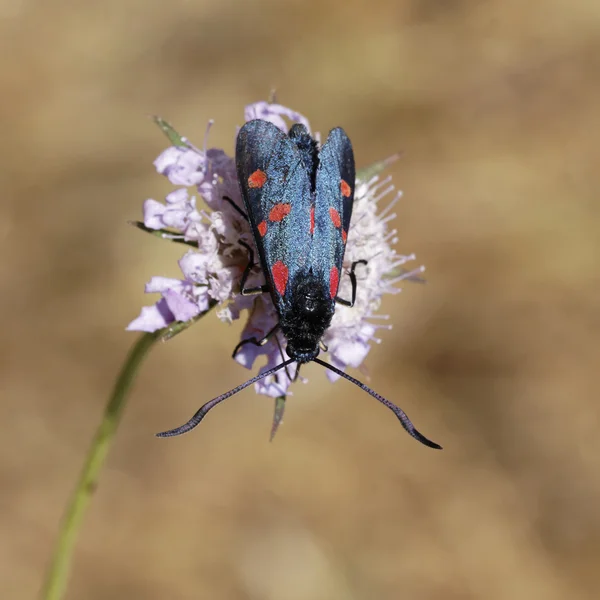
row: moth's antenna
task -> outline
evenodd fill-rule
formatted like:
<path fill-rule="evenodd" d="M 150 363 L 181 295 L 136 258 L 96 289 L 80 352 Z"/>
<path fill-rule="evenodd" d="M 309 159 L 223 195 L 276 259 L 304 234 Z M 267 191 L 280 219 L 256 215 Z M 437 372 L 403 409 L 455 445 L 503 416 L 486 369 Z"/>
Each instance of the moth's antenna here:
<path fill-rule="evenodd" d="M 404 429 L 414 438 L 423 444 L 431 448 L 438 449 L 442 449 L 441 446 L 422 435 L 414 426 L 404 411 L 394 404 L 378 394 L 373 390 L 358 380 L 333 366 L 315 357 L 313 361 L 319 364 L 358 386 L 391 410 L 397 417 L 400 421 Z"/>
<path fill-rule="evenodd" d="M 213 399 L 202 406 L 187 423 L 177 428 L 156 434 L 157 437 L 168 437 L 177 436 L 188 432 L 195 428 L 202 420 L 210 410 L 223 401 L 241 391 L 254 383 L 271 375 L 292 363 L 296 359 L 290 359 L 270 369 L 265 372 L 254 377 L 233 389 Z"/>

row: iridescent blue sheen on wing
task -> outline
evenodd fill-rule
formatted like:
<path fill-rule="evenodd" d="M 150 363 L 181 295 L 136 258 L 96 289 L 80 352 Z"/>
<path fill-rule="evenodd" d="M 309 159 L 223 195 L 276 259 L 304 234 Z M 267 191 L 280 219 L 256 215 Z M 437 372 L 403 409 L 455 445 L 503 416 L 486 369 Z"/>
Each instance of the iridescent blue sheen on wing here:
<path fill-rule="evenodd" d="M 243 197 L 263 267 L 275 305 L 280 313 L 284 309 L 283 300 L 290 289 L 288 285 L 281 286 L 281 281 L 274 280 L 273 266 L 281 262 L 287 268 L 286 282 L 291 282 L 299 272 L 307 268 L 312 237 L 310 232 L 311 194 L 309 174 L 303 162 L 301 153 L 291 138 L 270 122 L 259 120 L 248 121 L 239 131 L 236 146 L 236 158 L 237 170 Z M 250 187 L 248 180 L 256 171 L 261 171 L 267 176 L 261 187 Z"/>
<path fill-rule="evenodd" d="M 353 151 L 350 140 L 341 128 L 334 128 L 330 133 L 319 154 L 319 164 L 316 175 L 315 219 L 314 238 L 310 259 L 311 264 L 319 267 L 320 275 L 330 282 L 331 269 L 335 267 L 340 278 L 341 274 L 347 235 L 350 225 L 354 195 L 355 177 L 355 167 Z M 345 187 L 347 195 L 342 194 L 342 187 Z"/>

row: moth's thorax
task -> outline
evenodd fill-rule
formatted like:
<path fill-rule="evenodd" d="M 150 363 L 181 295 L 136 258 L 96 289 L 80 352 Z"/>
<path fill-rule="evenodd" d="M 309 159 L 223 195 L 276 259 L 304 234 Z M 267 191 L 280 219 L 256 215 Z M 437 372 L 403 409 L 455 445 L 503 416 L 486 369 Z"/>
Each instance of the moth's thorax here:
<path fill-rule="evenodd" d="M 319 344 L 322 337 L 329 326 L 335 310 L 334 302 L 331 298 L 329 290 L 322 280 L 311 273 L 299 275 L 291 284 L 289 298 L 284 309 L 280 315 L 280 327 L 287 340 L 287 352 L 290 357 L 302 363 L 312 361 L 319 353 Z"/>

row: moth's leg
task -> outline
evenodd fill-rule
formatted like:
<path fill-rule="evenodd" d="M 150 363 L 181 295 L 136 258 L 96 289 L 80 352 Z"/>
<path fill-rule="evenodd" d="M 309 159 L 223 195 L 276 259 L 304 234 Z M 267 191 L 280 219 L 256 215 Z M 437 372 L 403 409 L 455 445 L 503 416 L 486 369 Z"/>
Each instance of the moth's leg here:
<path fill-rule="evenodd" d="M 256 346 L 261 347 L 265 345 L 269 339 L 279 328 L 279 324 L 277 324 L 269 331 L 266 334 L 262 339 L 258 339 L 254 336 L 245 340 L 240 341 L 236 346 L 232 354 L 232 358 L 234 358 L 242 346 L 248 344 L 252 344 Z"/>
<path fill-rule="evenodd" d="M 352 290 L 352 296 L 350 301 L 343 299 L 338 296 L 335 299 L 336 302 L 346 306 L 353 307 L 356 299 L 357 279 L 356 281 L 355 269 L 358 264 L 368 265 L 367 260 L 359 260 L 352 263 L 351 268 L 349 275 L 351 280 Z"/>
<path fill-rule="evenodd" d="M 240 282 L 240 293 L 244 296 L 256 295 L 268 291 L 268 287 L 266 284 L 258 287 L 245 289 L 245 284 L 254 265 L 254 253 L 252 248 L 240 239 L 238 243 L 247 249 L 249 256 L 249 261 L 245 269 Z M 222 196 L 223 200 L 227 201 L 248 223 L 249 221 L 248 217 L 243 210 L 239 208 L 231 198 L 227 196 Z"/>
<path fill-rule="evenodd" d="M 240 282 L 240 293 L 244 296 L 257 295 L 269 291 L 268 285 L 266 284 L 252 288 L 245 288 L 246 282 L 254 265 L 254 252 L 252 248 L 242 240 L 239 240 L 238 243 L 247 249 L 249 257 L 249 261 L 245 269 Z"/>
<path fill-rule="evenodd" d="M 234 350 L 232 354 L 232 358 L 235 358 L 235 356 L 241 347 L 249 343 L 260 347 L 263 346 L 278 329 L 280 324 L 276 324 L 262 339 L 259 340 L 255 337 L 249 338 L 238 343 Z M 290 381 L 296 381 L 298 377 L 299 366 L 298 364 L 296 373 L 294 378 L 292 378 L 286 366 L 285 371 L 287 376 Z M 275 336 L 281 355 L 283 362 L 285 362 L 285 358 L 283 354 L 283 350 L 277 336 Z"/>
<path fill-rule="evenodd" d="M 248 216 L 231 198 L 227 196 L 223 196 L 222 199 L 226 201 L 248 222 L 249 222 L 249 220 Z"/>

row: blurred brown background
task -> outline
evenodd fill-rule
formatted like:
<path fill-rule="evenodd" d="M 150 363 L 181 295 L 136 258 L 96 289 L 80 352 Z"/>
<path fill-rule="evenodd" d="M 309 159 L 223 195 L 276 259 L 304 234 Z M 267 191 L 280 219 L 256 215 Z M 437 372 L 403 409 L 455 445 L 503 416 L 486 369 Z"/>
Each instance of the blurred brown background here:
<path fill-rule="evenodd" d="M 273 402 L 248 391 L 220 406 L 192 436 L 158 441 L 153 433 L 183 422 L 201 403 L 247 378 L 248 373 L 228 358 L 241 327 L 220 325 L 215 316 L 153 352 L 141 374 L 81 534 L 68 599 L 354 600 L 597 599 L 600 588 L 600 457 L 598 393 L 599 275 L 600 5 L 597 1 L 521 0 L 192 1 L 107 0 L 103 2 L 4 0 L 0 3 L 1 179 L 0 223 L 2 306 L 0 493 L 0 599 L 35 599 L 61 516 L 116 373 L 136 336 L 123 328 L 151 298 L 143 296 L 143 284 L 153 275 L 177 276 L 181 250 L 127 227 L 147 197 L 162 199 L 169 186 L 151 165 L 167 142 L 145 115 L 160 114 L 201 145 L 207 119 L 216 119 L 210 144 L 230 150 L 246 103 L 266 98 L 274 86 L 281 102 L 306 114 L 317 131 L 343 124 L 352 138 L 360 166 L 402 149 L 392 174 L 406 195 L 398 210 L 399 251 L 414 251 L 427 267 L 428 286 L 408 285 L 401 296 L 386 298 L 382 311 L 394 314 L 394 329 L 368 358 L 372 386 L 404 407 L 421 430 L 446 448 L 439 454 L 419 445 L 404 433 L 391 413 L 346 382 L 329 385 L 319 367 L 309 367 L 310 385 L 297 387 L 275 442 L 268 444 Z"/>

